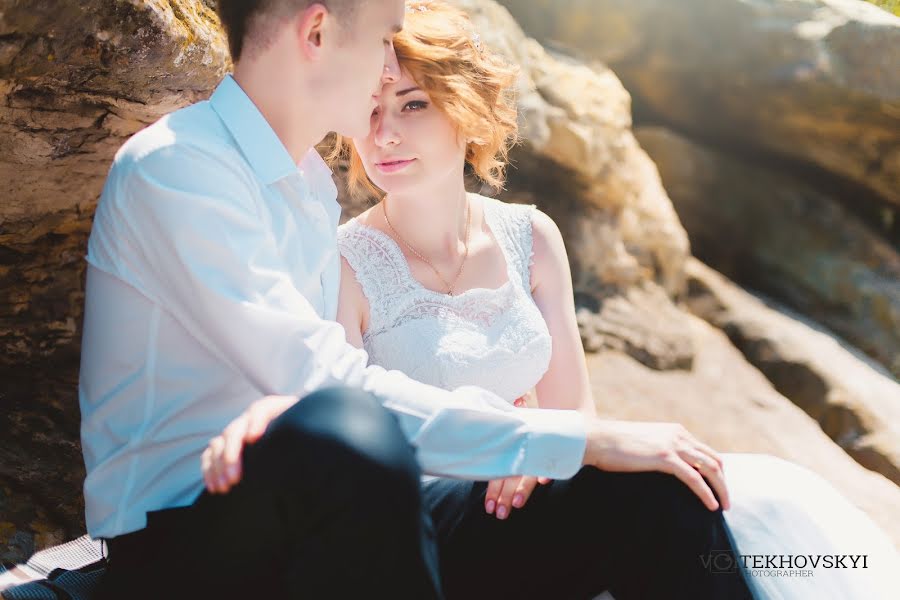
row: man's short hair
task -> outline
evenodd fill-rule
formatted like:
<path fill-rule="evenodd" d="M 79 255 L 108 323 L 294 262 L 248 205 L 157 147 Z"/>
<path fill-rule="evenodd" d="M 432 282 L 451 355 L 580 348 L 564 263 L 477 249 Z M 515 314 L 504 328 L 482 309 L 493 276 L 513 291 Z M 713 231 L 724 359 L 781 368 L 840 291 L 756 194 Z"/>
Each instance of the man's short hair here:
<path fill-rule="evenodd" d="M 345 18 L 359 2 L 352 0 L 217 0 L 216 5 L 218 14 L 227 35 L 232 59 L 237 62 L 248 43 L 264 45 L 277 24 L 315 3 L 322 4 L 341 18 Z"/>

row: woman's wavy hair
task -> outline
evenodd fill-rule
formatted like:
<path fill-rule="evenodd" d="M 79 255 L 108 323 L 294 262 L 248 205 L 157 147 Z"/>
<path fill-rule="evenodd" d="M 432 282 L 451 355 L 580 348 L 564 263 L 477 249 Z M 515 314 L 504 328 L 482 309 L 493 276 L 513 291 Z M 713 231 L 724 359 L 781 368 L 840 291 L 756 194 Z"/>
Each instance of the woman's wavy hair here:
<path fill-rule="evenodd" d="M 467 143 L 465 160 L 479 178 L 494 188 L 502 188 L 510 149 L 518 140 L 517 111 L 514 90 L 518 69 L 485 46 L 476 33 L 468 16 L 462 11 L 440 0 L 411 0 L 406 3 L 407 13 L 403 30 L 394 37 L 394 45 L 400 65 L 430 97 L 434 106 L 446 114 Z M 345 158 L 349 161 L 348 186 L 352 197 L 383 196 L 383 192 L 369 179 L 351 139 L 338 136 L 328 157 L 331 163 Z"/>

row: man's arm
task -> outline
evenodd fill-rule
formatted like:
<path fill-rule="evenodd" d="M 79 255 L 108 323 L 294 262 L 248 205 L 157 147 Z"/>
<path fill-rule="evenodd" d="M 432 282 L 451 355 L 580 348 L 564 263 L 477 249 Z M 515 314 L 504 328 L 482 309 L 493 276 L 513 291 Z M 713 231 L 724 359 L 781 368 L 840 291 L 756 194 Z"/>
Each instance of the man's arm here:
<path fill-rule="evenodd" d="M 113 172 L 95 223 L 99 233 L 91 249 L 96 265 L 103 269 L 104 255 L 126 264 L 135 285 L 164 307 L 187 331 L 224 362 L 245 376 L 263 394 L 287 394 L 300 397 L 328 385 L 343 384 L 363 388 L 377 395 L 396 416 L 407 438 L 416 446 L 424 472 L 473 479 L 485 479 L 516 474 L 529 474 L 561 479 L 571 477 L 581 467 L 585 446 L 585 423 L 582 414 L 563 410 L 516 409 L 487 391 L 471 387 L 450 392 L 415 382 L 398 372 L 367 365 L 367 353 L 348 344 L 339 324 L 321 319 L 293 282 L 253 198 L 259 195 L 252 182 L 226 161 L 181 145 L 175 156 L 154 152 Z"/>

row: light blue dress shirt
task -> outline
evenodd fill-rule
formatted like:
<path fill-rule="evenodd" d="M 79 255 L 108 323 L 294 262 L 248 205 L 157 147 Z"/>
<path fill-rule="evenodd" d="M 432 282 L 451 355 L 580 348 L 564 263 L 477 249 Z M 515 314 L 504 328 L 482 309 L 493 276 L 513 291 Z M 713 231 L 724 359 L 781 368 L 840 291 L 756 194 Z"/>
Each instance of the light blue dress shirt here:
<path fill-rule="evenodd" d="M 565 479 L 581 468 L 586 441 L 584 416 L 579 411 L 517 408 L 482 389 L 469 387 L 446 391 L 414 381 L 398 372 L 367 365 L 367 353 L 350 345 L 335 318 L 340 273 L 336 234 L 340 213 L 330 169 L 313 149 L 296 165 L 270 126 L 240 86 L 228 75 L 208 100 L 176 111 L 133 136 L 117 153 L 100 199 L 88 247 L 88 272 L 79 395 L 82 414 L 81 437 L 87 472 L 84 488 L 88 531 L 95 538 L 116 536 L 146 527 L 146 512 L 190 504 L 203 490 L 200 457 L 207 443 L 254 401 L 267 394 L 305 395 L 328 385 L 345 384 L 374 392 L 397 417 L 427 474 L 485 480 L 519 473 Z"/>

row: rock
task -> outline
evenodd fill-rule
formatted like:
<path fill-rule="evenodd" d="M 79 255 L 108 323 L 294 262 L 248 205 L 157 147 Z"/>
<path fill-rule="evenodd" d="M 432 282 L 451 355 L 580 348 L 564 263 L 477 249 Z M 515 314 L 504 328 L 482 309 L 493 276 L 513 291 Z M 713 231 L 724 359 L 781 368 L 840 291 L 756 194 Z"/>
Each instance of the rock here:
<path fill-rule="evenodd" d="M 95 0 L 75 3 L 45 0 L 38 2 L 5 4 L 0 14 L 0 197 L 5 198 L 0 209 L 0 365 L 18 365 L 34 361 L 55 360 L 56 353 L 77 356 L 81 308 L 82 257 L 93 211 L 114 152 L 128 136 L 170 110 L 205 97 L 227 68 L 227 46 L 208 5 L 188 0 L 108 3 Z"/>
<path fill-rule="evenodd" d="M 81 488 L 84 470 L 78 439 L 79 414 L 76 387 L 83 304 L 84 254 L 94 208 L 114 153 L 129 135 L 171 110 L 206 97 L 228 68 L 227 46 L 209 4 L 190 0 L 5 2 L 0 9 L 0 357 L 0 375 L 5 383 L 0 394 L 0 428 L 4 433 L 0 461 L 0 561 L 21 561 L 35 550 L 80 535 L 84 528 Z"/>
<path fill-rule="evenodd" d="M 633 287 L 622 294 L 597 301 L 592 298 L 579 298 L 581 305 L 577 310 L 576 316 L 585 352 L 598 352 L 604 349 L 614 349 L 630 356 L 644 365 L 657 370 L 691 369 L 695 350 L 690 330 L 684 315 L 658 287 L 649 285 L 644 287 Z"/>
<path fill-rule="evenodd" d="M 723 333 L 698 317 L 688 316 L 696 351 L 691 370 L 654 371 L 618 351 L 608 350 L 587 357 L 594 395 L 600 417 L 648 421 L 680 422 L 697 437 L 720 452 L 751 452 L 771 454 L 811 469 L 823 477 L 852 502 L 867 513 L 900 549 L 900 522 L 896 517 L 900 499 L 900 488 L 883 476 L 860 466 L 824 433 L 817 422 L 789 400 L 776 391 L 762 373 L 749 364 Z"/>
<path fill-rule="evenodd" d="M 749 287 L 767 293 L 831 329 L 900 376 L 900 253 L 829 195 L 787 174 L 765 170 L 722 152 L 715 151 L 662 128 L 639 128 L 636 135 L 658 166 L 677 211 L 689 233 L 694 254 L 719 271 Z"/>
<path fill-rule="evenodd" d="M 656 168 L 640 148 L 631 131 L 631 98 L 612 71 L 599 66 L 593 69 L 579 63 L 550 55 L 541 45 L 527 37 L 505 9 L 494 2 L 482 0 L 456 0 L 452 2 L 467 11 L 484 41 L 522 67 L 519 89 L 519 101 L 523 141 L 510 174 L 509 193 L 502 198 L 536 202 L 557 220 L 567 240 L 578 292 L 600 295 L 649 281 L 657 282 L 671 295 L 684 289 L 683 265 L 689 254 L 687 238 L 660 182 Z"/>
<path fill-rule="evenodd" d="M 689 294 L 686 303 L 692 312 L 724 331 L 749 362 L 761 371 L 779 392 L 807 412 L 830 438 L 861 464 L 900 485 L 900 385 L 890 375 L 821 327 L 808 323 L 803 317 L 776 304 L 753 296 L 693 258 L 688 264 Z"/>
<path fill-rule="evenodd" d="M 689 135 L 797 160 L 855 183 L 893 216 L 900 207 L 900 18 L 867 3 L 854 0 L 776 0 L 767 2 L 686 0 L 501 0 L 528 34 L 609 66 L 616 72 L 645 114 Z"/>
<path fill-rule="evenodd" d="M 26 369 L 12 370 L 0 369 L 0 376 L 4 384 L 0 396 L 0 428 L 3 432 L 3 442 L 0 446 L 0 562 L 23 562 L 35 551 L 82 535 L 84 531 L 83 501 L 81 492 L 84 475 L 84 466 L 79 441 L 79 423 L 75 371 L 67 369 L 68 379 L 57 373 L 55 380 Z"/>

